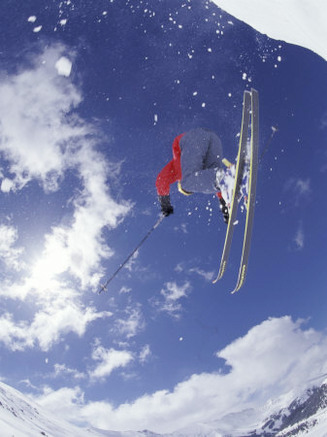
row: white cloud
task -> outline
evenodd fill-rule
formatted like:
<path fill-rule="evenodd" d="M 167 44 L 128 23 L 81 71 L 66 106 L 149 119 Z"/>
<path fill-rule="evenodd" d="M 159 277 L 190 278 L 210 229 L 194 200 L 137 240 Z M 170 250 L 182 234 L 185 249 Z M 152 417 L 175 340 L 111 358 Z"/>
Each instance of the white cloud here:
<path fill-rule="evenodd" d="M 137 250 L 132 256 L 129 260 L 124 267 L 130 272 L 131 272 L 137 268 L 137 259 L 139 256 L 139 250 Z"/>
<path fill-rule="evenodd" d="M 295 235 L 294 240 L 295 246 L 297 250 L 302 250 L 304 247 L 304 234 L 303 227 L 302 223 L 300 223 Z"/>
<path fill-rule="evenodd" d="M 97 312 L 94 307 L 82 304 L 80 290 L 91 288 L 96 289 L 103 272 L 101 262 L 112 255 L 112 250 L 102 236 L 103 230 L 117 227 L 131 207 L 127 203 L 114 201 L 108 186 L 108 176 L 118 172 L 96 148 L 96 141 L 99 136 L 93 127 L 77 116 L 75 110 L 83 98 L 79 90 L 68 78 L 58 75 L 56 63 L 66 49 L 60 45 L 48 47 L 43 53 L 28 61 L 30 66 L 11 76 L 3 75 L 0 84 L 0 153 L 7 161 L 7 174 L 2 170 L 2 190 L 13 196 L 19 190 L 23 190 L 28 182 L 36 180 L 46 193 L 60 190 L 67 171 L 74 171 L 81 188 L 72 194 L 72 214 L 61 223 L 57 216 L 48 234 L 32 239 L 34 246 L 44 248 L 32 252 L 40 254 L 26 261 L 26 268 L 19 282 L 7 282 L 1 287 L 0 294 L 8 299 L 26 301 L 36 311 L 26 320 L 17 320 L 9 311 L 0 317 L 0 340 L 9 348 L 16 350 L 39 345 L 43 350 L 47 350 L 69 332 L 83 335 L 89 323 L 97 319 L 110 316 L 109 312 Z M 16 247 L 17 234 L 14 228 L 6 227 L 0 235 L 0 250 L 13 270 L 18 268 L 18 260 L 23 248 Z"/>
<path fill-rule="evenodd" d="M 174 302 L 178 300 L 183 297 L 187 297 L 187 293 L 190 288 L 190 284 L 187 280 L 182 286 L 178 286 L 176 282 L 167 282 L 164 289 L 162 289 L 160 293 L 162 294 L 167 301 L 170 301 Z"/>
<path fill-rule="evenodd" d="M 14 185 L 13 181 L 7 178 L 3 178 L 1 182 L 1 191 L 5 193 L 9 193 L 14 187 Z"/>
<path fill-rule="evenodd" d="M 166 282 L 164 288 L 159 292 L 163 298 L 153 298 L 152 301 L 153 304 L 159 311 L 167 313 L 173 317 L 178 318 L 182 309 L 182 305 L 180 302 L 180 298 L 186 298 L 191 289 L 191 284 L 187 281 L 180 286 L 175 282 Z"/>
<path fill-rule="evenodd" d="M 198 275 L 202 277 L 207 281 L 209 282 L 212 281 L 214 274 L 214 272 L 213 271 L 209 272 L 204 271 L 204 270 L 197 267 L 189 269 L 189 272 L 198 274 Z"/>
<path fill-rule="evenodd" d="M 119 290 L 119 294 L 126 294 L 131 292 L 133 290 L 130 287 L 124 286 Z"/>
<path fill-rule="evenodd" d="M 58 77 L 54 65 L 63 49 L 61 46 L 54 46 L 35 59 L 31 68 L 23 70 L 0 83 L 0 92 L 2 96 L 0 104 L 0 131 L 1 137 L 0 150 L 10 162 L 8 173 L 14 174 L 15 189 L 20 189 L 32 178 L 38 179 L 43 185 L 45 189 L 54 190 L 58 188 L 59 180 L 67 166 L 67 160 L 76 147 L 76 140 L 87 133 L 87 127 L 79 122 L 78 118 L 68 117 L 69 112 L 76 108 L 83 98 L 74 85 L 66 79 Z M 72 146 L 67 146 L 69 141 Z"/>
<path fill-rule="evenodd" d="M 202 277 L 207 281 L 210 282 L 213 278 L 214 272 L 212 271 L 205 271 L 199 267 L 186 267 L 183 263 L 179 263 L 175 268 L 174 270 L 178 273 L 194 273 Z"/>
<path fill-rule="evenodd" d="M 147 362 L 151 356 L 152 355 L 150 346 L 149 345 L 145 345 L 142 349 L 139 355 L 139 360 L 141 364 L 143 364 Z"/>
<path fill-rule="evenodd" d="M 69 368 L 64 364 L 60 364 L 58 363 L 54 365 L 54 372 L 53 377 L 58 378 L 56 377 L 63 376 L 67 376 L 72 377 L 77 380 L 78 379 L 84 379 L 86 378 L 86 374 L 82 372 L 80 372 L 76 369 Z"/>
<path fill-rule="evenodd" d="M 311 193 L 311 183 L 309 178 L 305 179 L 299 179 L 295 181 L 295 189 L 298 191 L 299 195 L 306 195 Z"/>
<path fill-rule="evenodd" d="M 299 202 L 305 197 L 310 195 L 312 191 L 311 186 L 311 181 L 309 178 L 305 179 L 301 178 L 289 178 L 285 184 L 285 190 L 290 191 L 292 192 L 292 196 L 294 199 L 297 206 L 298 206 Z"/>
<path fill-rule="evenodd" d="M 184 267 L 182 263 L 181 263 L 177 264 L 177 265 L 174 270 L 176 271 L 174 272 L 181 273 L 184 271 Z"/>
<path fill-rule="evenodd" d="M 174 227 L 174 231 L 181 232 L 185 234 L 187 234 L 188 233 L 187 224 L 183 223 L 178 226 L 176 226 Z"/>
<path fill-rule="evenodd" d="M 79 408 L 83 406 L 84 402 L 84 395 L 81 389 L 77 386 L 73 388 L 68 388 L 64 387 L 57 390 L 53 390 L 49 387 L 43 387 L 43 394 L 38 396 L 30 394 L 29 397 L 35 400 L 37 403 L 50 411 L 54 411 L 57 416 L 62 418 L 66 416 L 69 410 L 72 418 L 75 415 L 73 422 L 78 424 L 78 418 Z"/>
<path fill-rule="evenodd" d="M 45 351 L 49 350 L 53 344 L 61 341 L 63 336 L 70 332 L 74 333 L 81 337 L 85 332 L 88 324 L 98 319 L 103 318 L 110 317 L 111 313 L 106 311 L 98 312 L 92 307 L 85 307 L 77 300 L 74 302 L 71 295 L 67 294 L 66 290 L 62 289 L 63 297 L 54 298 L 48 295 L 48 302 L 40 301 L 41 309 L 34 314 L 31 321 L 27 320 L 15 320 L 12 314 L 8 312 L 1 316 L 0 321 L 0 341 L 11 350 L 21 350 L 38 346 Z"/>
<path fill-rule="evenodd" d="M 293 322 L 290 317 L 269 319 L 254 327 L 244 336 L 236 340 L 217 353 L 217 357 L 224 359 L 228 368 L 211 373 L 194 374 L 188 379 L 176 385 L 172 391 L 162 390 L 142 396 L 133 402 L 122 404 L 116 408 L 106 401 L 80 403 L 81 395 L 75 403 L 73 399 L 62 414 L 71 421 L 79 417 L 96 427 L 114 430 L 133 430 L 148 429 L 158 432 L 171 432 L 181 428 L 193 426 L 198 423 L 212 423 L 224 428 L 226 433 L 236 430 L 230 422 L 232 415 L 249 408 L 256 417 L 256 422 L 266 417 L 269 406 L 265 403 L 272 398 L 276 400 L 273 404 L 274 408 L 279 409 L 278 400 L 280 396 L 293 392 L 291 397 L 300 393 L 303 389 L 312 384 L 312 379 L 325 374 L 327 370 L 327 336 L 312 329 L 305 329 L 301 321 Z M 47 403 L 55 412 L 57 407 L 56 403 Z M 105 358 L 107 351 L 103 351 L 99 355 Z M 246 426 L 246 415 L 242 424 Z M 41 401 L 47 402 L 46 395 Z"/>
<path fill-rule="evenodd" d="M 9 268 L 11 268 L 17 271 L 23 269 L 24 265 L 23 261 L 21 260 L 21 256 L 24 250 L 22 247 L 17 247 L 16 244 L 18 237 L 18 233 L 16 228 L 10 225 L 0 224 L 0 258 L 3 263 Z"/>
<path fill-rule="evenodd" d="M 133 359 L 133 354 L 126 350 L 118 350 L 111 348 L 107 349 L 102 346 L 98 344 L 95 347 L 92 353 L 92 359 L 99 362 L 95 368 L 91 371 L 89 373 L 91 380 L 96 380 L 105 378 L 109 376 L 115 369 L 119 368 L 123 368 L 127 366 Z"/>
<path fill-rule="evenodd" d="M 128 306 L 125 311 L 127 318 L 123 318 L 119 319 L 115 322 L 115 329 L 119 334 L 124 336 L 129 339 L 135 336 L 144 329 L 145 325 L 144 319 L 141 310 L 140 304 L 133 304 L 133 306 Z"/>

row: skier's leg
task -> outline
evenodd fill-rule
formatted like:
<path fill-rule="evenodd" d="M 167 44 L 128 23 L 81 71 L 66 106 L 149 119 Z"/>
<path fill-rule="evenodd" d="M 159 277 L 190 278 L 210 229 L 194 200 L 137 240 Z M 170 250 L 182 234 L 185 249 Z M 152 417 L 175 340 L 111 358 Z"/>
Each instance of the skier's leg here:
<path fill-rule="evenodd" d="M 210 140 L 208 149 L 204 161 L 204 168 L 208 169 L 213 168 L 222 168 L 223 150 L 221 141 L 219 137 L 213 132 L 209 132 L 210 136 Z"/>
<path fill-rule="evenodd" d="M 189 192 L 200 192 L 208 194 L 213 193 L 217 191 L 216 184 L 216 174 L 217 168 L 221 165 L 218 161 L 218 155 L 221 160 L 222 151 L 221 144 L 219 139 L 216 135 L 213 142 L 212 139 L 212 132 L 204 129 L 194 129 L 183 136 L 180 142 L 181 148 L 181 157 L 182 177 L 181 184 L 183 189 Z M 213 147 L 210 146 L 212 142 Z M 208 169 L 208 163 L 210 166 Z"/>

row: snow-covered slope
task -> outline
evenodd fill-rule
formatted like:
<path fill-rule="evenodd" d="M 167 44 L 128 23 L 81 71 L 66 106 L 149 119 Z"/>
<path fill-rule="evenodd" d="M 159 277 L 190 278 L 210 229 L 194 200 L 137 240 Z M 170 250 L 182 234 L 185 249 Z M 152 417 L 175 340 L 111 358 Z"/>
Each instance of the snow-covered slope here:
<path fill-rule="evenodd" d="M 118 437 L 122 434 L 113 432 L 102 433 L 95 430 L 88 430 L 76 427 L 57 418 L 53 417 L 47 412 L 35 404 L 20 392 L 0 382 L 0 437 L 35 437 L 39 436 L 56 437 L 101 437 L 99 436 Z"/>
<path fill-rule="evenodd" d="M 264 437 L 268 437 L 277 436 L 281 437 L 300 436 L 304 435 L 312 437 L 327 437 L 327 384 L 323 384 L 319 387 L 316 387 L 306 391 L 301 397 L 294 400 L 286 407 L 268 417 L 261 426 L 247 436 L 260 435 Z"/>
<path fill-rule="evenodd" d="M 266 437 L 288 437 L 292 436 L 321 437 L 327 437 L 327 382 L 307 391 L 300 397 L 288 403 L 289 396 L 285 396 L 283 400 L 288 405 L 280 406 L 280 400 L 265 407 L 271 413 L 259 424 L 247 425 L 257 416 L 256 412 L 249 410 L 234 413 L 225 419 L 205 424 L 200 424 L 164 436 L 175 437 L 251 437 L 257 436 Z M 39 436 L 56 437 L 158 437 L 160 435 L 145 431 L 120 432 L 81 428 L 54 417 L 31 401 L 25 396 L 16 390 L 0 382 L 0 437 L 35 437 Z"/>
<path fill-rule="evenodd" d="M 260 32 L 267 35 L 272 38 L 301 46 L 311 50 L 327 60 L 327 0 L 211 0 L 221 8 L 238 19 L 245 22 Z"/>

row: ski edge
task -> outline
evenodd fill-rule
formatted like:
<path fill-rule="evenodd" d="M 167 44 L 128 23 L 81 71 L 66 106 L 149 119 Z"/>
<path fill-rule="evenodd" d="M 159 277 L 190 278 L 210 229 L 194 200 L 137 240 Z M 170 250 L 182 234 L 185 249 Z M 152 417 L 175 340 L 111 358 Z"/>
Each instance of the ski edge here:
<path fill-rule="evenodd" d="M 241 136 L 240 136 L 236 170 L 231 207 L 231 213 L 227 228 L 223 251 L 220 264 L 219 270 L 216 278 L 212 280 L 213 284 L 217 283 L 223 276 L 226 270 L 230 249 L 231 241 L 233 236 L 234 228 L 234 222 L 236 214 L 237 206 L 237 193 L 239 175 L 242 170 L 240 167 L 242 159 L 242 154 L 244 154 L 247 137 L 246 133 L 248 129 L 250 117 L 250 111 L 251 107 L 250 102 L 251 96 L 251 92 L 245 89 L 243 96 L 243 104 L 241 126 Z"/>
<path fill-rule="evenodd" d="M 240 290 L 245 281 L 248 268 L 249 253 L 250 251 L 253 226 L 256 192 L 257 179 L 258 161 L 259 131 L 259 94 L 257 90 L 251 88 L 251 166 L 249 186 L 249 207 L 247 211 L 245 229 L 239 272 L 237 282 L 235 287 L 231 294 L 233 294 Z"/>

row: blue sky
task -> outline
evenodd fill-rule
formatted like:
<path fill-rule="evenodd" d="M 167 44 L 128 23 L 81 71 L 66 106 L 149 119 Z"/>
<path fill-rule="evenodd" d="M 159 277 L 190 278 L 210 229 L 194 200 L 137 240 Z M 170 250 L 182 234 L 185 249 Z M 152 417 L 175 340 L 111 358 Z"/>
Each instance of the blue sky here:
<path fill-rule="evenodd" d="M 67 1 L 59 2 L 28 1 L 13 7 L 5 0 L 6 19 L 1 28 L 0 120 L 1 196 L 0 233 L 1 281 L 0 348 L 1 380 L 31 395 L 42 404 L 68 418 L 110 429 L 150 429 L 161 432 L 224 416 L 232 408 L 254 407 L 286 390 L 294 390 L 310 379 L 325 373 L 326 315 L 326 226 L 325 179 L 326 175 L 327 83 L 326 61 L 308 50 L 268 38 L 206 1 L 101 1 L 94 3 Z M 156 229 L 132 263 L 116 277 L 105 294 L 97 295 L 98 285 L 111 275 L 158 218 L 159 210 L 154 183 L 157 173 L 171 157 L 171 144 L 175 136 L 198 125 L 215 130 L 221 138 L 227 159 L 236 158 L 243 90 L 253 87 L 260 92 L 260 147 L 262 152 L 274 126 L 279 128 L 259 168 L 254 231 L 247 282 L 237 295 L 230 295 L 237 277 L 243 216 L 235 232 L 230 264 L 222 281 L 212 286 L 211 277 L 217 273 L 226 228 L 214 196 L 196 195 L 185 198 L 172 189 L 171 198 L 176 211 Z M 59 67 L 64 61 L 73 67 L 67 75 L 60 74 Z M 286 363 L 277 371 L 270 363 Z M 305 364 L 298 362 L 305 352 L 308 358 Z"/>

